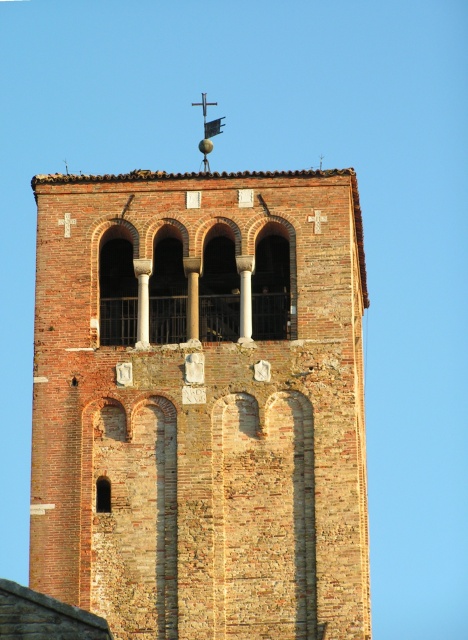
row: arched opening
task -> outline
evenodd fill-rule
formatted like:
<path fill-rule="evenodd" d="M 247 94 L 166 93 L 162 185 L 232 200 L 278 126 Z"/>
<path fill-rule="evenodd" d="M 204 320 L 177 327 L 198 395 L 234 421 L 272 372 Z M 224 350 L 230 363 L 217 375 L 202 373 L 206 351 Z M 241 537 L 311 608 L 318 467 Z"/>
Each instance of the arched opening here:
<path fill-rule="evenodd" d="M 96 513 L 111 513 L 111 484 L 107 477 L 102 477 L 97 480 L 96 485 Z"/>
<path fill-rule="evenodd" d="M 274 223 L 266 226 L 259 235 L 256 247 L 256 255 L 255 272 L 252 278 L 253 336 L 254 340 L 282 340 L 290 337 L 290 320 L 289 316 L 290 304 L 290 247 L 286 232 L 280 225 Z"/>
<path fill-rule="evenodd" d="M 100 321 L 101 345 L 127 345 L 134 344 L 136 340 L 137 326 L 138 283 L 134 273 L 133 260 L 133 246 L 125 231 L 121 231 L 116 227 L 112 227 L 104 236 L 101 242 L 99 270 L 100 300 Z"/>
<path fill-rule="evenodd" d="M 187 280 L 185 276 L 183 264 L 183 244 L 181 238 L 166 235 L 168 227 L 163 227 L 154 240 L 153 261 L 153 271 L 149 283 L 150 307 L 150 343 L 163 344 L 186 342 L 186 316 L 187 294 Z"/>
<path fill-rule="evenodd" d="M 209 233 L 205 242 L 203 268 L 203 276 L 200 280 L 200 340 L 206 342 L 236 341 L 239 337 L 240 281 L 237 271 L 235 255 L 235 245 L 231 229 L 225 225 L 216 225 Z"/>

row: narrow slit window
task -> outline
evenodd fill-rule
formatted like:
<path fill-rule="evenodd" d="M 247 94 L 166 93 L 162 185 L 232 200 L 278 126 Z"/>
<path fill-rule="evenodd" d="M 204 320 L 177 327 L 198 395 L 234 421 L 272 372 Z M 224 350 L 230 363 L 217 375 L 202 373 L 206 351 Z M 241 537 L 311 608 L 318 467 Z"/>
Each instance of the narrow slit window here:
<path fill-rule="evenodd" d="M 111 513 L 111 485 L 110 481 L 106 478 L 98 478 L 96 485 L 96 509 L 97 513 Z"/>

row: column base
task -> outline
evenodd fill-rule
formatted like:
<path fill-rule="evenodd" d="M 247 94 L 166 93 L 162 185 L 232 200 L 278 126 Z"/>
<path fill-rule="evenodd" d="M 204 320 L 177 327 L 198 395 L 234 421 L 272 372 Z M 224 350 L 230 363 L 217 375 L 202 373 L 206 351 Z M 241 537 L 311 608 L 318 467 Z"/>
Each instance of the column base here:
<path fill-rule="evenodd" d="M 180 344 L 180 348 L 193 348 L 200 349 L 202 348 L 202 344 L 198 339 L 194 338 L 191 339 L 190 338 L 187 342 L 181 343 Z"/>
<path fill-rule="evenodd" d="M 149 342 L 147 342 L 140 341 L 135 344 L 135 349 L 140 350 L 148 350 L 152 347 L 151 346 Z"/>
<path fill-rule="evenodd" d="M 243 346 L 252 348 L 256 348 L 256 346 L 255 341 L 251 338 L 244 337 L 240 337 L 237 342 L 239 344 Z"/>

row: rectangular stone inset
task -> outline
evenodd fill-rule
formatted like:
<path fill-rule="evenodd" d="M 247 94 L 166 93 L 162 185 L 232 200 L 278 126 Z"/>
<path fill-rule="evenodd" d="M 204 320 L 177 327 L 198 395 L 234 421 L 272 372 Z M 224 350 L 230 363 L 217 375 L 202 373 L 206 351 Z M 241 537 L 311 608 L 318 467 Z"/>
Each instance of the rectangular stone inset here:
<path fill-rule="evenodd" d="M 30 515 L 45 515 L 46 511 L 49 510 L 55 509 L 55 504 L 31 504 L 30 507 Z"/>
<path fill-rule="evenodd" d="M 204 377 L 204 355 L 200 353 L 192 353 L 185 356 L 185 380 L 187 384 L 202 384 L 205 382 Z"/>
<path fill-rule="evenodd" d="M 201 208 L 201 191 L 187 191 L 186 194 L 186 207 L 187 209 L 194 208 Z"/>
<path fill-rule="evenodd" d="M 238 189 L 238 204 L 239 208 L 246 208 L 254 206 L 254 193 L 253 189 Z"/>
<path fill-rule="evenodd" d="M 206 388 L 186 386 L 182 387 L 182 404 L 206 404 Z"/>
<path fill-rule="evenodd" d="M 127 362 L 125 363 L 118 363 L 116 366 L 116 378 L 117 386 L 124 387 L 133 386 L 133 371 L 131 362 Z"/>

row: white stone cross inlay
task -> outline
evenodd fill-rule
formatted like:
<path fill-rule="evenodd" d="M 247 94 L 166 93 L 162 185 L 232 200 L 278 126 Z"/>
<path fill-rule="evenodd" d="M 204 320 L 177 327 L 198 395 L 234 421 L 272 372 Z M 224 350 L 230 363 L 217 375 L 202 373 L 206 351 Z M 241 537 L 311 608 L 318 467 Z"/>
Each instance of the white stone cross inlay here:
<path fill-rule="evenodd" d="M 309 215 L 308 218 L 308 222 L 312 222 L 316 224 L 314 230 L 315 234 L 320 234 L 322 233 L 321 224 L 323 222 L 327 222 L 327 216 L 322 216 L 322 212 L 319 210 L 315 210 L 313 216 Z"/>
<path fill-rule="evenodd" d="M 64 226 L 64 237 L 66 238 L 70 238 L 71 236 L 71 225 L 76 225 L 77 222 L 76 219 L 71 219 L 71 214 L 69 213 L 65 213 L 64 215 L 64 219 L 60 220 L 58 220 L 58 225 L 63 226 Z"/>

